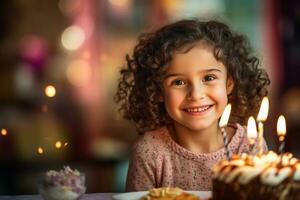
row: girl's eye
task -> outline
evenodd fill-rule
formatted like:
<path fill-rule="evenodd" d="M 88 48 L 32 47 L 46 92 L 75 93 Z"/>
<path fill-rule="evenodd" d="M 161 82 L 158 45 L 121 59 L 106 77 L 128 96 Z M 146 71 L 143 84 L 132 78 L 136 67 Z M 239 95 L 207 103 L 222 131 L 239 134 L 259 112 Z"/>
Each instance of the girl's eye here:
<path fill-rule="evenodd" d="M 184 85 L 185 83 L 185 81 L 181 80 L 174 80 L 172 83 L 172 85 L 181 86 L 179 85 Z"/>
<path fill-rule="evenodd" d="M 204 77 L 204 81 L 206 82 L 207 81 L 211 81 L 215 79 L 216 79 L 216 77 L 211 75 L 208 75 Z"/>

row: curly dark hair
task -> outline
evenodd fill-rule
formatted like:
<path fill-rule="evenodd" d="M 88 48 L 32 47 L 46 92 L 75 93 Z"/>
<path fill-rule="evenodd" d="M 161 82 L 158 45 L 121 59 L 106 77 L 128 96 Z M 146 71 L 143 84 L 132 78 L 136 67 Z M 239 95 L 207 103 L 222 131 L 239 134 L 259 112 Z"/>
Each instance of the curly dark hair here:
<path fill-rule="evenodd" d="M 261 100 L 268 93 L 267 86 L 271 83 L 265 70 L 259 67 L 260 63 L 258 58 L 252 55 L 250 46 L 246 38 L 242 35 L 234 32 L 224 23 L 217 21 L 201 21 L 197 19 L 190 19 L 188 20 L 182 20 L 165 26 L 154 32 L 141 34 L 135 47 L 132 56 L 126 55 L 127 66 L 120 71 L 121 77 L 119 81 L 118 90 L 115 96 L 116 103 L 120 103 L 119 111 L 123 114 L 124 118 L 134 122 L 139 133 L 155 129 L 171 122 L 162 102 L 159 102 L 157 97 L 162 91 L 161 87 L 165 71 L 174 54 L 183 48 L 194 44 L 198 42 L 203 42 L 213 48 L 215 58 L 226 66 L 228 75 L 232 77 L 234 82 L 234 88 L 232 92 L 228 97 L 228 101 L 233 105 L 230 120 L 231 123 L 239 123 L 245 125 L 247 117 L 257 114 Z"/>

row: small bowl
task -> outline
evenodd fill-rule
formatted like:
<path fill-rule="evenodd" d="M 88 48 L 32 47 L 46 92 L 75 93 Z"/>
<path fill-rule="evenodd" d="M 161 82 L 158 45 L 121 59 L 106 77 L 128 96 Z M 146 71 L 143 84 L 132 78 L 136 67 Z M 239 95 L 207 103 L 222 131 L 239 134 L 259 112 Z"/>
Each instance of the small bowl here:
<path fill-rule="evenodd" d="M 62 170 L 58 171 L 51 170 L 47 172 L 42 175 L 39 181 L 38 188 L 40 194 L 43 198 L 45 200 L 78 200 L 84 194 L 86 190 L 85 181 L 85 175 L 81 173 L 79 173 L 76 169 L 75 171 L 68 167 L 66 167 Z"/>
<path fill-rule="evenodd" d="M 44 200 L 79 200 L 81 196 L 85 193 L 85 189 L 81 192 L 80 193 L 74 192 L 67 187 L 65 186 L 54 186 L 46 187 L 40 186 L 39 188 L 39 192 L 41 196 L 42 196 Z"/>

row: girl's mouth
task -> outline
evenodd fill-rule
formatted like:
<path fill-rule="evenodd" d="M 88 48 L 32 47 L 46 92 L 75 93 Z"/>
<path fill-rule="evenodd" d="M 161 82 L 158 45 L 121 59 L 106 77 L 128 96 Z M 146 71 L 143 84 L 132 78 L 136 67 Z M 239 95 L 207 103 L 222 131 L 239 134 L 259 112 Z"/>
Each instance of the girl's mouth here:
<path fill-rule="evenodd" d="M 183 109 L 184 111 L 190 114 L 198 114 L 203 113 L 211 108 L 213 105 L 209 105 L 205 106 L 195 107 L 185 108 Z"/>

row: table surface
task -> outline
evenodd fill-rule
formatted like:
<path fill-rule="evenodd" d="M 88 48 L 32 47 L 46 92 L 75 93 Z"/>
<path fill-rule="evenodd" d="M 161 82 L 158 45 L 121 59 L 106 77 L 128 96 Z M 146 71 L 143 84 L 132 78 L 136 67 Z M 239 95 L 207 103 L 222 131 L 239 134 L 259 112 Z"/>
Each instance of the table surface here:
<path fill-rule="evenodd" d="M 84 194 L 82 198 L 79 200 L 111 200 L 113 195 L 117 193 L 94 193 L 92 194 Z M 18 195 L 14 196 L 0 196 L 0 200 L 43 200 L 43 198 L 39 195 Z"/>

